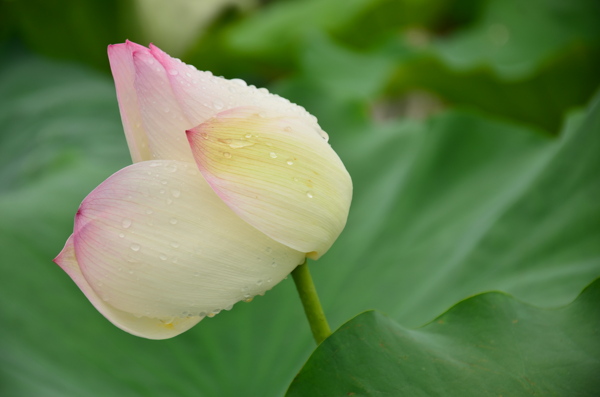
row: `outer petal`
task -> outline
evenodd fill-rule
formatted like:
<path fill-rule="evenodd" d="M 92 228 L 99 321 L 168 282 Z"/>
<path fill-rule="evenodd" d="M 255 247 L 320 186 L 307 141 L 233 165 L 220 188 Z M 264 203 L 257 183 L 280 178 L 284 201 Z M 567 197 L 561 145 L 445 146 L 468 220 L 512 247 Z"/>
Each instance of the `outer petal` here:
<path fill-rule="evenodd" d="M 108 52 L 111 70 L 114 78 L 122 121 L 127 141 L 133 161 L 136 162 L 151 159 L 148 142 L 142 122 L 138 101 L 137 94 L 134 87 L 135 73 L 132 55 L 134 51 L 145 52 L 149 51 L 147 48 L 128 41 L 126 43 L 113 45 L 108 46 Z"/>
<path fill-rule="evenodd" d="M 95 294 L 111 307 L 131 315 L 170 323 L 191 317 L 212 316 L 222 309 L 229 309 L 234 303 L 264 292 L 280 281 L 303 260 L 304 254 L 276 242 L 244 222 L 223 203 L 204 180 L 194 164 L 164 160 L 137 163 L 116 173 L 94 190 L 83 202 L 76 216 L 74 238 L 74 250 L 82 275 Z"/>
<path fill-rule="evenodd" d="M 318 126 L 316 118 L 308 113 L 304 108 L 292 103 L 286 99 L 270 93 L 264 88 L 257 89 L 253 86 L 247 86 L 243 80 L 238 79 L 228 80 L 221 77 L 213 76 L 211 72 L 198 71 L 195 67 L 183 63 L 179 60 L 171 57 L 155 46 L 150 45 L 150 50 L 155 59 L 162 64 L 166 71 L 172 91 L 182 111 L 191 124 L 187 129 L 197 126 L 220 112 L 243 106 L 258 106 L 276 111 L 280 114 L 295 117 L 303 117 L 306 123 L 327 141 L 327 134 Z"/>
<path fill-rule="evenodd" d="M 67 241 L 64 248 L 54 261 L 69 275 L 95 307 L 102 314 L 115 325 L 125 331 L 137 336 L 145 337 L 151 339 L 166 339 L 177 335 L 187 330 L 199 322 L 202 318 L 198 316 L 194 317 L 178 318 L 169 321 L 146 317 L 137 317 L 129 313 L 117 309 L 100 298 L 84 277 L 82 273 L 76 258 L 73 243 L 73 235 L 71 235 Z"/>
<path fill-rule="evenodd" d="M 269 109 L 255 108 L 237 108 L 222 113 L 188 132 L 188 136 L 198 167 L 207 181 L 217 193 L 241 218 L 275 240 L 296 250 L 308 253 L 310 257 L 317 258 L 328 250 L 345 226 L 352 195 L 352 183 L 350 177 L 338 156 L 304 118 L 282 115 Z"/>
<path fill-rule="evenodd" d="M 156 159 L 175 159 L 183 161 L 193 162 L 190 150 L 185 137 L 185 130 L 195 125 L 187 119 L 181 110 L 170 86 L 166 71 L 162 65 L 147 51 L 133 51 L 133 63 L 135 70 L 135 79 L 134 86 L 138 101 L 142 123 L 148 141 L 151 158 Z"/>

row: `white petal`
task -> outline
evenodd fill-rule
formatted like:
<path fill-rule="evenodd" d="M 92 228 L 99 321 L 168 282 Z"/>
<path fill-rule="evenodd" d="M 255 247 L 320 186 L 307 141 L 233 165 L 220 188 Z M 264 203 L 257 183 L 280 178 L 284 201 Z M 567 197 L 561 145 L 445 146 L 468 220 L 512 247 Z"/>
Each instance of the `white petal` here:
<path fill-rule="evenodd" d="M 219 114 L 187 133 L 198 166 L 206 180 L 229 207 L 250 224 L 275 240 L 296 250 L 307 253 L 310 257 L 317 258 L 328 250 L 345 226 L 352 195 L 352 183 L 350 177 L 338 156 L 303 117 L 290 117 L 269 109 L 245 107 L 233 109 Z"/>
<path fill-rule="evenodd" d="M 75 253 L 83 275 L 96 294 L 115 308 L 134 315 L 166 320 L 215 314 L 220 310 L 229 308 L 235 303 L 266 291 L 283 279 L 304 259 L 304 255 L 269 238 L 242 220 L 222 202 L 202 177 L 193 163 L 163 160 L 137 163 L 116 173 L 94 190 L 83 202 L 76 215 L 74 237 Z"/>
<path fill-rule="evenodd" d="M 64 248 L 54 261 L 68 274 L 99 312 L 115 325 L 125 331 L 137 336 L 153 339 L 165 339 L 173 337 L 187 330 L 199 322 L 202 318 L 198 316 L 194 317 L 178 318 L 173 318 L 172 320 L 143 317 L 137 317 L 131 314 L 115 308 L 100 298 L 84 277 L 81 271 L 75 255 L 73 244 L 73 236 L 71 235 L 67 241 Z"/>
<path fill-rule="evenodd" d="M 167 77 L 167 73 L 162 65 L 147 51 L 134 51 L 132 55 L 135 72 L 135 80 L 134 85 L 140 110 L 142 124 L 148 141 L 150 154 L 152 159 L 176 159 L 182 161 L 191 161 L 191 153 L 186 141 L 185 130 L 195 125 L 188 120 L 181 110 L 174 96 Z"/>
<path fill-rule="evenodd" d="M 114 78 L 122 121 L 127 141 L 133 162 L 137 162 L 151 159 L 147 138 L 142 123 L 137 94 L 134 87 L 135 73 L 132 54 L 134 51 L 149 52 L 147 48 L 128 41 L 122 44 L 112 45 L 108 46 L 108 52 L 111 70 Z"/>

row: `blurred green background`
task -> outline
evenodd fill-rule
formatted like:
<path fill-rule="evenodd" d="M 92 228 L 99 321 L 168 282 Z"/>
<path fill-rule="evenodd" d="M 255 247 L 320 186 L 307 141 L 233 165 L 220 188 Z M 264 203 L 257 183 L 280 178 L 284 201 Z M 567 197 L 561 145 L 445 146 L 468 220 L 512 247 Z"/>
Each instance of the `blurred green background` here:
<path fill-rule="evenodd" d="M 319 121 L 354 179 L 355 195 L 347 228 L 328 254 L 310 266 L 333 329 L 363 310 L 378 308 L 404 327 L 421 327 L 460 301 L 480 292 L 499 290 L 542 309 L 567 305 L 600 274 L 600 112 L 597 94 L 600 83 L 600 3 L 596 0 L 273 0 L 175 0 L 1 0 L 0 13 L 0 396 L 281 396 L 315 347 L 292 282 L 288 279 L 250 304 L 240 304 L 169 341 L 148 341 L 128 335 L 106 321 L 52 261 L 71 232 L 74 213 L 84 196 L 112 173 L 130 163 L 106 54 L 107 45 L 129 39 L 145 45 L 150 42 L 200 69 L 263 86 L 307 108 Z M 600 370 L 600 345 L 586 345 L 596 369 Z M 542 336 L 550 332 L 541 321 L 533 331 Z M 585 321 L 599 312 L 589 309 L 576 321 Z"/>

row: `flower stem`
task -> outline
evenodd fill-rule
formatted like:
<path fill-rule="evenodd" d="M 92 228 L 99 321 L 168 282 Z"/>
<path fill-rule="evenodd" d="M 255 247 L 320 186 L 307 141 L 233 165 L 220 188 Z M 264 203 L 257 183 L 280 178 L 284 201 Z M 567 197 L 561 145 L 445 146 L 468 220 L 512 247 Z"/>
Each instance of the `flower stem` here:
<path fill-rule="evenodd" d="M 293 278 L 312 332 L 314 339 L 318 345 L 331 334 L 331 331 L 320 302 L 306 261 L 300 265 L 291 273 Z"/>

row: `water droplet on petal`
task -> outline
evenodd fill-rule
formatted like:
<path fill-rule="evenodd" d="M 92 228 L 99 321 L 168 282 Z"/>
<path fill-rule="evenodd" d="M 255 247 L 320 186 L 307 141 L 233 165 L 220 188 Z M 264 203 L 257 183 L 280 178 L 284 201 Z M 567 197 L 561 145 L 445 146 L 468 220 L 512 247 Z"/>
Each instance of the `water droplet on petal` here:
<path fill-rule="evenodd" d="M 261 280 L 257 280 L 256 283 L 258 286 L 262 285 L 263 281 Z"/>
<path fill-rule="evenodd" d="M 271 158 L 277 158 L 277 154 L 275 152 L 271 152 L 270 155 Z"/>
<path fill-rule="evenodd" d="M 169 244 L 172 246 L 170 247 L 177 248 L 181 245 L 180 244 L 176 242 L 173 242 Z"/>
<path fill-rule="evenodd" d="M 124 219 L 122 222 L 122 227 L 126 229 L 130 227 L 132 223 L 132 221 L 128 219 Z"/>
<path fill-rule="evenodd" d="M 241 79 L 235 78 L 230 80 L 231 82 L 243 87 L 246 87 L 247 85 L 245 81 Z"/>
<path fill-rule="evenodd" d="M 124 233 L 119 233 L 119 237 L 122 238 L 124 238 L 125 234 L 124 236 Z"/>
<path fill-rule="evenodd" d="M 139 244 L 137 244 L 133 243 L 133 245 L 132 243 L 130 247 L 133 251 L 137 251 L 136 252 L 140 250 L 140 248 L 141 248 Z"/>
<path fill-rule="evenodd" d="M 284 129 L 284 131 L 288 132 L 292 132 L 292 128 L 290 126 L 286 126 Z"/>
<path fill-rule="evenodd" d="M 160 259 L 164 261 L 165 260 L 167 260 L 167 255 L 161 253 L 159 256 Z"/>
<path fill-rule="evenodd" d="M 252 136 L 253 135 L 249 133 L 245 135 L 245 138 L 251 138 Z"/>
<path fill-rule="evenodd" d="M 288 166 L 289 165 L 293 165 L 294 163 L 291 159 L 287 161 Z"/>
<path fill-rule="evenodd" d="M 175 189 L 171 191 L 173 197 L 177 198 L 180 197 L 181 193 L 179 190 Z"/>
<path fill-rule="evenodd" d="M 213 102 L 213 107 L 217 110 L 219 110 L 223 108 L 224 106 L 222 102 L 217 100 L 216 100 L 214 101 Z"/>
<path fill-rule="evenodd" d="M 170 75 L 174 76 L 178 74 L 178 71 L 174 69 L 171 69 L 168 71 L 169 75 Z"/>
<path fill-rule="evenodd" d="M 244 140 L 232 140 L 227 144 L 233 149 L 237 149 L 245 147 L 254 145 L 254 142 L 252 142 Z"/>
<path fill-rule="evenodd" d="M 178 220 L 175 218 L 171 218 L 169 222 L 174 225 L 178 223 Z"/>
<path fill-rule="evenodd" d="M 231 158 L 231 153 L 227 152 L 224 152 L 223 155 L 225 158 Z"/>
<path fill-rule="evenodd" d="M 307 197 L 312 199 L 314 197 L 312 193 L 312 192 L 309 191 L 306 193 Z"/>
<path fill-rule="evenodd" d="M 149 209 L 147 211 L 146 209 L 146 214 L 150 215 L 151 213 L 152 215 L 153 211 Z"/>

